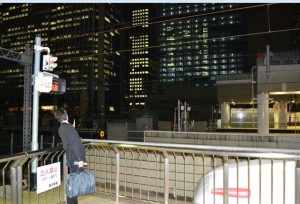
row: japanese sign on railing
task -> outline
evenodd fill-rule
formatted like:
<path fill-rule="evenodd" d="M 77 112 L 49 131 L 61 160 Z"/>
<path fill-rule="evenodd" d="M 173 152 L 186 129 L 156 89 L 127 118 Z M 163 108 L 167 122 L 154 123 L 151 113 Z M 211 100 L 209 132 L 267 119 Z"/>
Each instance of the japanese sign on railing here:
<path fill-rule="evenodd" d="M 61 185 L 61 179 L 60 162 L 57 162 L 55 163 L 39 167 L 37 167 L 37 194 L 44 192 L 59 186 Z"/>

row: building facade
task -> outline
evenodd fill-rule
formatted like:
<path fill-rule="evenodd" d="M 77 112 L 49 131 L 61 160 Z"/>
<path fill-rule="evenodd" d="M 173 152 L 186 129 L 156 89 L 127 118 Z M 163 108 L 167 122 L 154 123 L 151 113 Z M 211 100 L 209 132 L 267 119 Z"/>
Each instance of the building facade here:
<path fill-rule="evenodd" d="M 160 9 L 162 14 L 159 25 L 160 30 L 158 39 L 159 45 L 159 81 L 160 95 L 151 97 L 152 110 L 156 110 L 159 118 L 166 120 L 172 120 L 174 109 L 177 105 L 177 100 L 185 101 L 191 106 L 190 119 L 197 121 L 201 120 L 208 121 L 212 116 L 213 109 L 218 105 L 215 82 L 215 77 L 219 75 L 238 75 L 248 71 L 247 56 L 248 49 L 246 38 L 239 37 L 239 35 L 246 33 L 246 19 L 243 12 L 234 10 L 244 5 L 238 4 L 196 4 L 184 3 L 172 4 L 160 4 Z"/>
<path fill-rule="evenodd" d="M 131 115 L 140 114 L 144 112 L 147 106 L 147 99 L 149 95 L 153 95 L 157 94 L 158 90 L 158 67 L 156 63 L 155 49 L 150 49 L 150 47 L 156 44 L 156 38 L 155 25 L 151 24 L 151 22 L 155 16 L 155 9 L 149 4 L 142 4 L 139 6 L 134 8 L 131 12 L 131 19 L 132 27 L 130 30 L 130 55 L 129 59 L 130 61 L 129 84 L 129 110 Z"/>
<path fill-rule="evenodd" d="M 79 119 L 82 123 L 82 127 L 89 126 L 107 118 L 114 117 L 121 117 L 125 110 L 121 102 L 125 96 L 123 87 L 120 83 L 123 79 L 125 70 L 121 66 L 122 62 L 121 43 L 121 35 L 115 27 L 120 24 L 121 14 L 118 5 L 112 4 L 22 4 L 2 4 L 0 8 L 1 12 L 1 46 L 19 52 L 24 51 L 25 44 L 34 44 L 35 35 L 42 38 L 42 46 L 51 48 L 51 54 L 58 57 L 58 67 L 52 72 L 67 80 L 67 89 L 64 95 L 58 95 L 40 94 L 40 106 L 62 106 L 68 109 L 71 115 Z M 2 69 L 1 80 L 10 77 L 21 82 L 23 75 L 23 70 L 14 66 L 8 65 L 7 69 Z M 7 97 L 3 97 L 1 103 L 6 105 L 8 102 L 5 98 L 10 98 L 15 95 L 19 96 L 16 107 L 22 107 L 22 85 L 7 92 Z"/>
<path fill-rule="evenodd" d="M 244 72 L 247 67 L 247 62 L 245 56 L 247 49 L 247 43 L 246 39 L 238 36 L 240 34 L 245 33 L 245 18 L 241 12 L 233 11 L 233 9 L 242 6 L 238 4 L 162 4 L 162 14 L 166 19 L 161 24 L 161 30 L 159 39 L 161 46 L 159 51 L 160 55 L 160 84 L 179 82 L 186 82 L 194 84 L 196 86 L 210 86 L 216 84 L 211 79 L 217 75 L 225 75 L 240 74 Z"/>

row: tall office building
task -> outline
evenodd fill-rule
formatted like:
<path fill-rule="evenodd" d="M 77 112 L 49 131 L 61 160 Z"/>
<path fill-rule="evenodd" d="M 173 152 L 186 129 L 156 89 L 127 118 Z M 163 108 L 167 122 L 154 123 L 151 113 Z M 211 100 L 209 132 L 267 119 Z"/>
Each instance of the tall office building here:
<path fill-rule="evenodd" d="M 16 52 L 21 53 L 25 51 L 25 44 L 34 44 L 35 36 L 40 36 L 47 41 L 43 44 L 48 47 L 49 32 L 48 34 L 49 10 L 49 4 L 25 4 L 1 4 L 0 7 L 0 27 L 1 39 L 0 46 L 9 50 L 12 50 Z M 25 67 L 18 63 L 2 59 L 0 59 L 1 68 L 0 75 L 0 81 L 1 85 L 0 88 L 1 92 L 0 103 L 0 112 L 3 123 L 16 124 L 22 124 L 22 116 L 24 96 L 24 86 L 25 74 L 24 76 Z M 30 79 L 28 82 L 31 83 Z"/>
<path fill-rule="evenodd" d="M 196 86 L 200 86 L 205 87 L 214 85 L 213 77 L 217 75 L 233 75 L 242 73 L 248 68 L 245 54 L 247 51 L 247 39 L 237 35 L 246 33 L 245 22 L 243 13 L 232 10 L 242 5 L 236 4 L 188 4 L 162 4 L 162 14 L 166 19 L 161 24 L 161 29 L 159 41 L 161 45 L 160 50 L 160 83 L 163 85 L 176 82 L 187 82 Z"/>
<path fill-rule="evenodd" d="M 95 121 L 109 117 L 119 117 L 124 110 L 121 103 L 125 94 L 121 90 L 120 79 L 123 75 L 123 70 L 120 66 L 122 58 L 120 51 L 120 33 L 115 28 L 120 22 L 120 12 L 117 5 L 113 4 L 4 4 L 0 6 L 1 14 L 1 39 L 2 47 L 16 51 L 21 52 L 25 50 L 25 44 L 34 44 L 35 35 L 42 37 L 42 46 L 51 48 L 51 54 L 58 57 L 58 67 L 54 69 L 53 73 L 58 75 L 67 81 L 67 89 L 64 95 L 57 95 L 41 94 L 40 99 L 40 106 L 51 105 L 63 106 L 72 111 L 72 115 L 76 115 L 84 122 L 83 127 Z M 14 66 L 2 71 L 1 80 L 4 81 L 8 78 L 15 79 L 16 85 L 22 88 L 21 85 L 17 85 L 19 80 L 22 81 L 22 69 Z M 15 89 L 7 92 L 7 99 L 13 96 L 22 94 Z M 15 107 L 22 107 L 21 95 Z M 0 103 L 6 104 L 9 102 L 4 100 Z"/>
<path fill-rule="evenodd" d="M 292 45 L 294 49 L 300 49 L 300 16 L 300 4 L 296 3 L 290 5 L 290 15 L 291 23 L 294 29 L 295 28 L 299 30 L 295 30 L 292 34 Z"/>
<path fill-rule="evenodd" d="M 120 106 L 121 100 L 120 84 L 119 83 L 122 70 L 120 60 L 121 60 L 120 45 L 120 33 L 113 28 L 120 23 L 120 13 L 114 4 L 65 4 L 52 7 L 52 18 L 53 26 L 50 41 L 56 55 L 60 57 L 61 62 L 58 70 L 62 72 L 61 76 L 67 78 L 67 91 L 63 96 L 70 106 L 77 109 L 81 117 L 88 118 L 90 122 L 99 119 L 104 119 L 110 117 L 119 117 L 122 111 Z"/>
<path fill-rule="evenodd" d="M 191 3 L 181 3 L 175 4 L 169 3 L 167 4 L 161 4 L 161 10 L 162 16 L 159 22 L 160 34 L 158 39 L 159 43 L 159 75 L 160 95 L 151 97 L 152 110 L 156 110 L 159 117 L 163 120 L 175 121 L 175 116 L 174 109 L 178 108 L 178 101 L 185 102 L 192 108 L 189 114 L 189 119 L 197 121 L 202 120 L 209 121 L 213 110 L 218 104 L 215 83 L 215 76 L 220 75 L 237 75 L 248 71 L 247 56 L 248 51 L 247 42 L 247 38 L 238 36 L 247 33 L 245 12 L 236 10 L 235 9 L 247 4 L 217 4 L 205 3 L 201 4 Z"/>
<path fill-rule="evenodd" d="M 158 90 L 158 67 L 156 63 L 155 49 L 148 48 L 155 44 L 156 37 L 155 30 L 155 26 L 149 25 L 153 19 L 155 15 L 155 10 L 152 5 L 148 4 L 141 4 L 138 6 L 134 7 L 131 13 L 131 17 L 132 27 L 130 30 L 130 59 L 129 86 L 129 110 L 134 116 L 134 112 L 144 111 L 147 106 L 147 99 L 149 95 L 156 94 Z"/>

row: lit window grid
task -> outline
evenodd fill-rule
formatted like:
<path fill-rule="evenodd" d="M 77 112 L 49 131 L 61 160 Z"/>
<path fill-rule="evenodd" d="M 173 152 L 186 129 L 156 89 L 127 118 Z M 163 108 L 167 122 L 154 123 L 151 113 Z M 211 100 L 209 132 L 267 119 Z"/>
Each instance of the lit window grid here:
<path fill-rule="evenodd" d="M 237 4 L 231 4 L 233 3 L 225 4 L 216 4 L 208 3 L 204 3 L 202 4 L 164 4 L 164 6 L 162 11 L 163 16 L 173 15 L 182 14 L 187 14 L 197 12 L 203 12 L 216 11 L 220 10 L 229 9 L 233 8 L 237 6 Z"/>
<path fill-rule="evenodd" d="M 171 61 L 174 63 L 161 63 L 161 71 L 160 78 L 169 77 L 176 77 L 181 75 L 190 76 L 206 76 L 211 75 L 226 74 L 230 73 L 233 74 L 237 74 L 237 70 L 229 70 L 224 71 L 225 67 L 237 68 L 238 66 L 227 65 L 221 64 L 222 63 L 226 63 L 225 59 L 218 61 L 215 60 L 211 61 L 201 61 L 195 57 L 191 56 L 193 60 L 188 61 L 181 59 L 181 61 L 177 58 L 177 62 L 173 58 L 167 55 L 173 55 L 171 51 L 177 50 L 179 55 L 184 55 L 179 52 L 184 50 L 184 52 L 191 50 L 191 54 L 194 50 L 192 45 L 180 46 L 173 46 L 169 48 L 171 49 L 164 47 L 160 51 L 168 53 L 162 61 Z M 168 41 L 173 41 L 177 39 L 175 38 L 173 33 L 177 34 L 176 36 L 190 37 L 192 33 L 194 35 L 199 33 L 199 22 L 206 26 L 213 22 L 221 22 L 220 25 L 231 24 L 235 23 L 239 24 L 238 16 L 234 15 L 224 16 L 214 17 L 199 19 L 172 21 L 163 23 L 163 31 L 162 36 Z M 175 64 L 178 66 L 184 65 L 185 67 L 192 66 L 196 67 L 200 64 L 216 64 L 216 61 L 220 63 L 220 69 L 223 69 L 223 71 L 200 72 L 199 71 L 191 72 L 188 71 L 181 74 L 177 71 L 176 73 L 174 68 Z M 208 53 L 208 47 L 212 44 L 206 42 L 208 41 L 202 40 L 202 45 L 196 45 L 194 48 L 196 52 L 201 47 L 207 50 L 203 50 L 203 53 Z M 229 63 L 235 64 L 239 62 L 243 59 L 229 58 L 223 54 L 218 57 L 228 59 Z M 203 39 L 208 38 L 208 28 L 203 27 L 202 37 Z M 230 38 L 229 41 L 240 40 L 238 39 Z M 232 57 L 236 55 L 236 53 L 229 53 Z M 212 66 L 212 69 L 216 69 L 217 66 Z M 221 39 L 222 42 L 226 41 L 226 39 Z M 216 40 L 214 43 L 217 44 Z M 183 72 L 183 70 L 180 71 Z"/>
<path fill-rule="evenodd" d="M 141 27 L 148 27 L 149 19 L 149 13 L 148 9 L 142 9 L 138 10 L 134 10 L 132 14 L 132 24 L 133 26 L 140 25 L 144 25 Z"/>

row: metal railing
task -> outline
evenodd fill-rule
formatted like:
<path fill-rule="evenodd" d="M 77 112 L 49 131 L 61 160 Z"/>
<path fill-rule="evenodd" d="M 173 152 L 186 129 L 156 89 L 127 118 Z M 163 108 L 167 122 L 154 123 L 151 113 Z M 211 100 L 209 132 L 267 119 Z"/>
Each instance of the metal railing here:
<path fill-rule="evenodd" d="M 123 197 L 158 203 L 167 203 L 227 204 L 236 203 L 275 204 L 279 203 L 286 204 L 300 204 L 300 198 L 298 194 L 300 185 L 300 151 L 296 150 L 244 148 L 190 145 L 132 142 L 99 140 L 85 140 L 85 149 L 88 162 L 88 170 L 93 171 L 96 179 L 96 193 L 104 193 L 114 195 L 116 201 Z M 0 158 L 2 177 L 0 192 L 0 203 L 59 203 L 65 201 L 64 184 L 66 173 L 64 152 L 60 147 L 46 150 L 18 154 Z M 60 161 L 62 166 L 62 185 L 46 192 L 37 194 L 31 184 L 31 167 L 34 160 L 40 166 Z M 254 189 L 252 184 L 255 178 L 257 182 Z M 247 181 L 245 187 L 242 181 Z M 269 178 L 268 183 L 263 180 Z M 265 193 L 268 188 L 269 195 Z M 249 197 L 244 197 L 246 193 Z M 263 166 L 267 163 L 268 167 Z"/>
<path fill-rule="evenodd" d="M 115 194 L 117 200 L 121 196 L 153 202 L 160 203 L 196 203 L 207 204 L 213 203 L 217 204 L 222 203 L 226 204 L 231 203 L 234 198 L 236 203 L 245 203 L 245 198 L 249 203 L 262 204 L 277 204 L 279 196 L 283 204 L 300 203 L 297 193 L 288 192 L 298 192 L 299 178 L 299 167 L 297 162 L 300 157 L 300 151 L 296 150 L 285 150 L 269 149 L 225 147 L 151 143 L 144 143 L 117 141 L 108 141 L 84 140 L 92 143 L 85 152 L 89 159 L 90 168 L 94 171 L 98 185 L 97 187 L 98 191 L 105 193 Z M 246 193 L 238 191 L 248 189 L 248 198 L 237 195 Z M 271 189 L 270 192 L 266 197 L 265 189 Z M 278 168 L 280 168 L 280 172 L 281 178 L 278 177 Z M 198 202 L 200 193 L 202 202 Z M 212 179 L 204 180 L 212 175 Z M 278 181 L 282 182 L 278 189 Z M 213 189 L 206 189 L 210 185 Z M 247 181 L 245 186 L 242 181 Z M 254 180 L 257 186 L 253 186 Z M 216 191 L 222 189 L 222 193 Z M 266 178 L 261 175 L 268 175 Z M 266 183 L 265 178 L 269 179 Z M 244 172 L 246 168 L 247 173 Z"/>
<path fill-rule="evenodd" d="M 60 148 L 54 148 L 45 150 L 29 152 L 20 153 L 12 155 L 4 156 L 0 157 L 1 176 L 0 189 L 0 203 L 9 203 L 13 204 L 30 203 L 57 203 L 65 201 L 64 186 L 62 185 L 57 188 L 50 190 L 50 191 L 38 194 L 36 192 L 36 169 L 32 170 L 32 166 L 42 166 L 53 163 L 57 162 L 61 162 L 61 166 L 62 172 L 64 176 L 61 178 L 66 178 L 66 168 L 62 168 L 65 166 L 65 160 L 64 151 Z"/>

